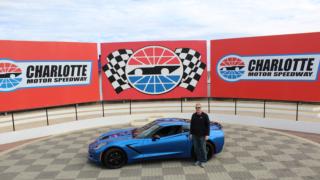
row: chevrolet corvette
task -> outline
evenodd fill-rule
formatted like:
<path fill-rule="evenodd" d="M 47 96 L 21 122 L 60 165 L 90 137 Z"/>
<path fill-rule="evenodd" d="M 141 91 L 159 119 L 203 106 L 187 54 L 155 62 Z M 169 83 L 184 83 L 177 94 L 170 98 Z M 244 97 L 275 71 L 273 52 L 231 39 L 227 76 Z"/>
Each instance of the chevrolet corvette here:
<path fill-rule="evenodd" d="M 89 144 L 88 151 L 88 159 L 98 164 L 104 165 L 108 168 L 113 169 L 119 168 L 128 163 L 132 163 L 140 161 L 169 158 L 195 158 L 194 151 L 193 152 L 192 142 L 189 137 L 190 121 L 185 119 L 173 118 L 162 118 L 149 123 L 139 128 L 130 128 L 114 130 L 105 133 L 100 136 L 93 142 Z M 224 143 L 224 133 L 220 124 L 216 122 L 210 122 L 210 136 L 206 143 L 207 156 L 208 160 L 215 154 L 219 153 L 222 151 Z"/>

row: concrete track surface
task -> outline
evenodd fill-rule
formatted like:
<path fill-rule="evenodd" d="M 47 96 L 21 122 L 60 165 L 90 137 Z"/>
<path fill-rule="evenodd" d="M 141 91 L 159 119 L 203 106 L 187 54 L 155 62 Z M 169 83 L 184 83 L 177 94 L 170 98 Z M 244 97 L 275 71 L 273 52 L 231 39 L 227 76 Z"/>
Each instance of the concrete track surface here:
<path fill-rule="evenodd" d="M 222 152 L 206 163 L 205 168 L 193 166 L 193 162 L 189 159 L 177 159 L 150 161 L 132 164 L 127 165 L 120 169 L 112 170 L 103 168 L 87 161 L 87 147 L 90 142 L 101 133 L 113 129 L 131 126 L 131 124 L 103 127 L 83 130 L 47 138 L 18 148 L 10 152 L 0 155 L 0 174 L 1 180 L 14 179 L 121 179 L 146 179 L 155 180 L 160 179 L 171 180 L 188 179 L 192 180 L 213 179 L 288 179 L 312 179 L 316 180 L 320 179 L 320 148 L 319 144 L 311 143 L 302 139 L 257 127 L 239 125 L 235 125 L 224 123 L 225 137 L 225 146 Z"/>

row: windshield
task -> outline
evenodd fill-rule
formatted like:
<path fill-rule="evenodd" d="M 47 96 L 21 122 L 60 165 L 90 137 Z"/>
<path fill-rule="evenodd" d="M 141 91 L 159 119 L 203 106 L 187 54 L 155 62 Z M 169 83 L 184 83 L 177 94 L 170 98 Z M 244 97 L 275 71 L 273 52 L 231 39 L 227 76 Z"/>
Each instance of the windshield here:
<path fill-rule="evenodd" d="M 147 129 L 145 126 L 141 128 L 139 128 L 137 133 L 136 138 L 143 138 L 150 137 L 154 131 L 158 129 L 160 126 L 157 124 L 152 124 L 152 125 L 147 127 Z"/>
<path fill-rule="evenodd" d="M 133 132 L 133 137 L 137 137 L 137 135 L 138 135 L 142 132 L 148 129 L 154 125 L 155 123 L 156 122 L 151 122 L 139 128 L 134 129 Z"/>
<path fill-rule="evenodd" d="M 154 120 L 153 122 L 151 122 L 139 128 L 136 128 L 138 129 L 136 130 L 141 132 L 148 129 L 154 125 L 155 124 L 156 124 Z"/>

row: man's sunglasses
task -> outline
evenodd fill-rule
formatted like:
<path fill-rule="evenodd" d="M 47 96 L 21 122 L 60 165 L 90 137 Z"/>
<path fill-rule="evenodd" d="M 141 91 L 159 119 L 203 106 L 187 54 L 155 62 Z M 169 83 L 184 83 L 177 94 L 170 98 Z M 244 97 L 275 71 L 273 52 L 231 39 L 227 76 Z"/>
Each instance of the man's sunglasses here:
<path fill-rule="evenodd" d="M 201 109 L 201 107 L 196 107 L 196 109 Z"/>

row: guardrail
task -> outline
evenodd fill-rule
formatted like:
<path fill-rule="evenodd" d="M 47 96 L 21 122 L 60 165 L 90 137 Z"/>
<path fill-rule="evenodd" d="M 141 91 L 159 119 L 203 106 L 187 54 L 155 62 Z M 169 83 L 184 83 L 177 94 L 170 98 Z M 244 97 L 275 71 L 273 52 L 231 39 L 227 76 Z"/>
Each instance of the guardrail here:
<path fill-rule="evenodd" d="M 199 102 L 202 104 L 203 110 L 209 113 L 232 114 L 236 115 L 253 116 L 268 118 L 274 118 L 287 119 L 297 121 L 305 121 L 320 122 L 320 103 L 314 103 L 290 102 L 285 102 L 261 100 L 226 99 L 204 98 L 181 98 L 179 99 L 139 101 L 138 100 L 108 101 L 92 102 L 94 103 L 77 104 L 59 107 L 45 108 L 26 111 L 9 112 L 0 116 L 0 132 L 5 132 L 36 127 L 44 126 L 78 120 L 110 116 L 122 114 L 160 113 L 173 112 L 190 113 L 194 112 L 194 107 L 195 103 Z"/>
<path fill-rule="evenodd" d="M 26 111 L 22 111 L 10 112 L 0 115 L 0 132 L 16 131 L 17 130 L 43 126 L 48 126 L 54 124 L 93 118 L 106 117 L 115 115 L 147 113 L 174 113 L 178 112 L 185 113 L 190 113 L 194 112 L 194 105 L 199 102 L 202 104 L 203 110 L 209 113 L 229 114 L 260 117 L 267 118 L 286 119 L 296 121 L 303 121 L 320 122 L 320 103 L 289 102 L 258 100 L 232 99 L 200 98 L 189 98 L 185 98 L 164 100 L 148 100 L 140 101 L 136 100 L 108 101 L 104 101 L 80 104 L 76 104 L 58 107 L 44 108 Z"/>

